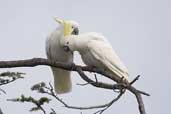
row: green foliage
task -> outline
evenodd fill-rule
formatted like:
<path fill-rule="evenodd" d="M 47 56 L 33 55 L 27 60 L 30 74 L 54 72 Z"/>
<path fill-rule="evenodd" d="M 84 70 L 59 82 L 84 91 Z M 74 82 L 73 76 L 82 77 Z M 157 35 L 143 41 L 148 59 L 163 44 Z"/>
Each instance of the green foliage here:
<path fill-rule="evenodd" d="M 0 86 L 8 84 L 17 80 L 18 79 L 25 78 L 21 75 L 25 75 L 25 73 L 17 72 L 12 72 L 8 71 L 6 72 L 0 73 Z M 6 92 L 2 89 L 0 87 L 0 91 L 6 94 Z"/>
<path fill-rule="evenodd" d="M 25 78 L 20 75 L 25 75 L 25 73 L 17 72 L 11 72 L 7 71 L 7 72 L 0 73 L 0 86 L 3 85 L 7 84 L 14 81 L 18 79 Z"/>
<path fill-rule="evenodd" d="M 32 97 L 31 96 L 27 97 L 23 95 L 20 96 L 22 97 L 12 99 L 8 99 L 8 101 L 19 102 L 23 102 L 21 103 L 27 102 L 35 104 L 36 106 L 31 108 L 30 111 L 36 111 L 40 110 L 44 111 L 43 107 L 42 106 L 46 103 L 48 103 L 52 100 L 46 97 L 41 97 L 40 99 L 36 99 Z"/>
<path fill-rule="evenodd" d="M 6 72 L 0 73 L 0 77 L 12 77 L 23 78 L 25 78 L 20 75 L 25 75 L 25 73 L 19 72 L 12 72 L 8 71 Z"/>
<path fill-rule="evenodd" d="M 44 82 L 40 82 L 40 83 L 33 85 L 31 88 L 32 91 L 38 91 L 40 93 L 45 93 L 46 84 Z"/>

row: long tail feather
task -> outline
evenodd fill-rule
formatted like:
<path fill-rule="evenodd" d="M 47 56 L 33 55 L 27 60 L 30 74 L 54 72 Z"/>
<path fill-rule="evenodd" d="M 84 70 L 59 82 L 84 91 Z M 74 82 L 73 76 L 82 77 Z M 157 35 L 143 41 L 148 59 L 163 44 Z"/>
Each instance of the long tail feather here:
<path fill-rule="evenodd" d="M 62 94 L 70 92 L 72 88 L 71 78 L 70 74 L 72 73 L 70 71 L 62 70 L 63 69 L 53 68 L 52 66 L 52 70 L 54 78 L 54 84 L 55 90 L 57 94 Z"/>

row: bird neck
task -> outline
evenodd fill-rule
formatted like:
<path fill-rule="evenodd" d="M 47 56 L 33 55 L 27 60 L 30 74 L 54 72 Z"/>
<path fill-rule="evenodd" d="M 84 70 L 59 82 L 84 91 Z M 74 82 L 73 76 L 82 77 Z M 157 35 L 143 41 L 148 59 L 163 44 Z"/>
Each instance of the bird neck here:
<path fill-rule="evenodd" d="M 81 35 L 71 35 L 75 37 L 71 37 L 74 39 L 71 39 L 71 43 L 73 51 L 77 51 L 82 52 L 84 51 L 86 42 L 84 38 L 81 37 Z"/>
<path fill-rule="evenodd" d="M 78 51 L 79 46 L 78 43 L 79 43 L 78 39 L 76 35 L 72 35 L 72 36 L 68 38 L 70 43 L 70 47 L 72 51 Z"/>
<path fill-rule="evenodd" d="M 65 36 L 62 40 L 61 38 L 61 44 L 63 45 L 64 43 L 64 45 L 68 42 L 70 43 L 68 45 L 71 51 L 77 51 L 78 49 L 78 45 L 79 47 L 78 43 L 79 43 L 78 39 L 76 35 L 71 35 L 66 37 Z"/>

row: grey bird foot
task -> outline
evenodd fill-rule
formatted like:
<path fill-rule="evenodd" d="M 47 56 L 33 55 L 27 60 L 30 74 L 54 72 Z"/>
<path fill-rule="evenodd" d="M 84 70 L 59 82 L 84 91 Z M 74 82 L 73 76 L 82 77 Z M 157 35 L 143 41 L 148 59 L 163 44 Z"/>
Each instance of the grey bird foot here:
<path fill-rule="evenodd" d="M 75 70 L 76 68 L 76 67 L 75 63 L 71 63 L 71 70 Z"/>

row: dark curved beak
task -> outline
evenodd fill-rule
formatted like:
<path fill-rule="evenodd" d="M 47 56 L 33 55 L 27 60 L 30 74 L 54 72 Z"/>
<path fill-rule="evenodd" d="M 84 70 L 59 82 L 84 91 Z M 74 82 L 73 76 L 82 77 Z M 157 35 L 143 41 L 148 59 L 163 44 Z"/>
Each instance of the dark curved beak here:
<path fill-rule="evenodd" d="M 67 46 L 63 46 L 64 51 L 69 52 L 70 50 L 71 49 Z"/>
<path fill-rule="evenodd" d="M 74 35 L 78 35 L 79 33 L 79 29 L 78 28 L 74 28 L 73 32 L 71 33 Z"/>

